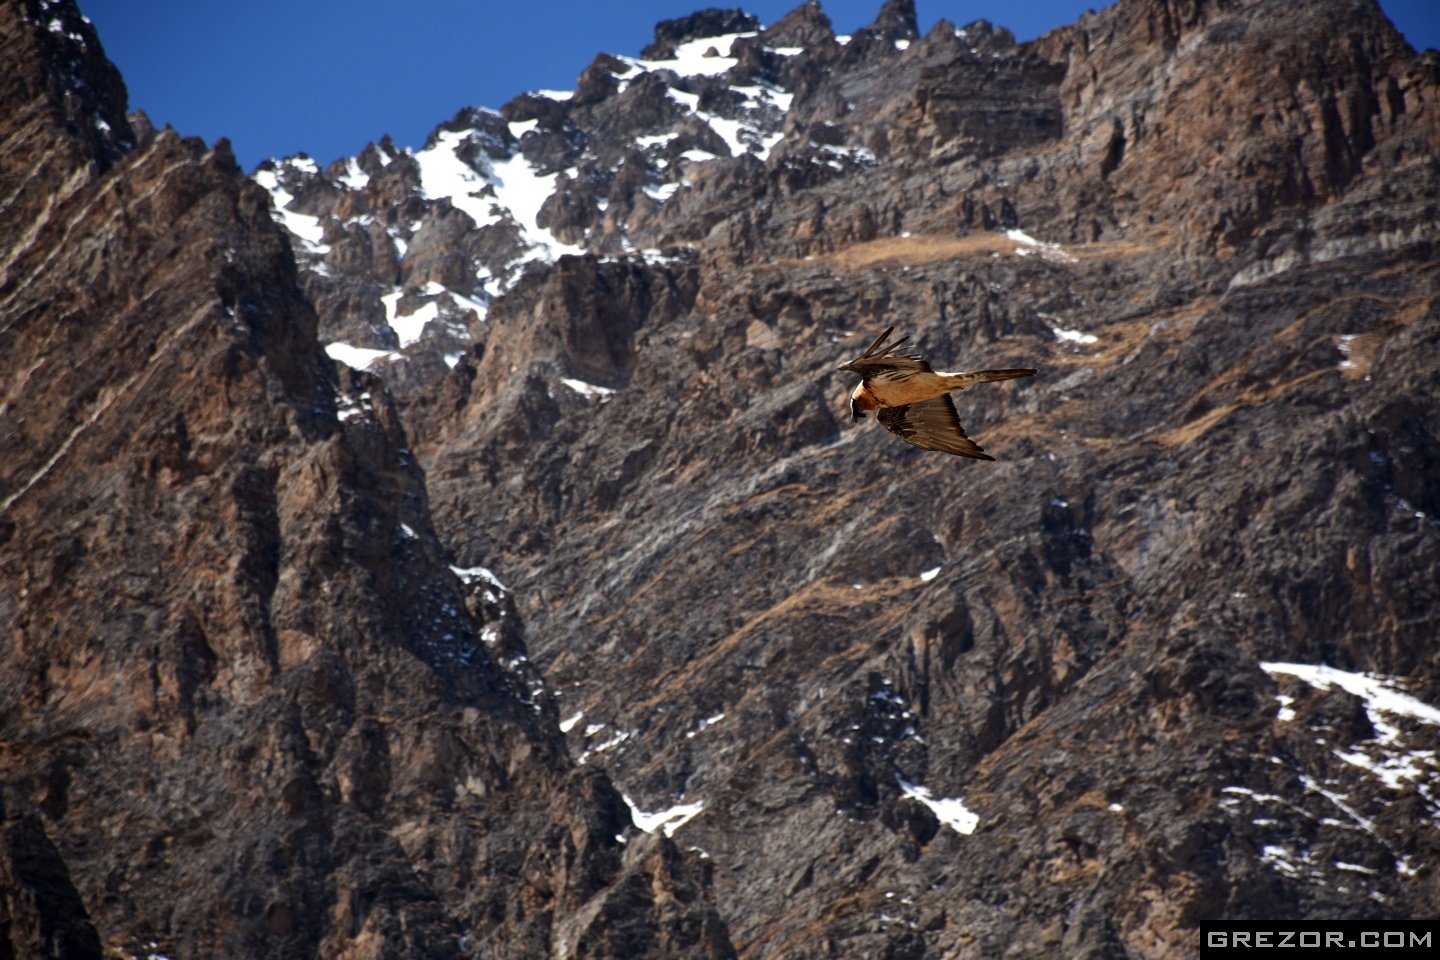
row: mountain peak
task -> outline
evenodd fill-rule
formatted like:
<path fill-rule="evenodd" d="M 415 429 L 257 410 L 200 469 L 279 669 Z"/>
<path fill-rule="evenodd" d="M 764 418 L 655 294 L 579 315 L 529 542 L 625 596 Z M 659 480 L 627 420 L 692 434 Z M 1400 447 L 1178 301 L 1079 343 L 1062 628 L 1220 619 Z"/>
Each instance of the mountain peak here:
<path fill-rule="evenodd" d="M 643 49 L 640 55 L 643 60 L 665 60 L 673 57 L 676 47 L 688 41 L 760 30 L 760 23 L 758 19 L 738 8 L 708 8 L 685 17 L 661 21 L 655 28 L 653 41 Z"/>
<path fill-rule="evenodd" d="M 797 48 L 809 50 L 819 49 L 833 40 L 835 35 L 832 22 L 817 0 L 807 0 L 767 27 L 763 35 L 767 44 L 779 48 Z"/>
<path fill-rule="evenodd" d="M 910 41 L 920 37 L 914 0 L 885 0 L 875 20 L 863 31 L 878 38 L 891 41 Z"/>
<path fill-rule="evenodd" d="M 10 105 L 40 103 L 27 97 L 28 91 L 45 90 L 44 102 L 67 131 L 105 169 L 136 146 L 127 118 L 127 91 L 118 70 L 107 60 L 94 27 L 72 0 L 32 0 L 6 3 L 0 13 L 4 20 L 4 56 L 6 79 L 0 82 L 0 101 Z"/>

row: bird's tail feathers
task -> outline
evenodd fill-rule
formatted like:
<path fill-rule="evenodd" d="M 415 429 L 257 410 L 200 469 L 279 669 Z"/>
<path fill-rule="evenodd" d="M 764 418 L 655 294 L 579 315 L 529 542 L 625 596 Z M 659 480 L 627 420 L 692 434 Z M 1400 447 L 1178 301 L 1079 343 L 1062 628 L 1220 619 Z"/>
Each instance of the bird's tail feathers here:
<path fill-rule="evenodd" d="M 945 374 L 949 390 L 962 389 L 981 383 L 1009 380 L 1033 375 L 1038 371 L 1034 369 L 1020 368 L 1007 368 L 987 370 L 965 373 L 949 373 Z"/>

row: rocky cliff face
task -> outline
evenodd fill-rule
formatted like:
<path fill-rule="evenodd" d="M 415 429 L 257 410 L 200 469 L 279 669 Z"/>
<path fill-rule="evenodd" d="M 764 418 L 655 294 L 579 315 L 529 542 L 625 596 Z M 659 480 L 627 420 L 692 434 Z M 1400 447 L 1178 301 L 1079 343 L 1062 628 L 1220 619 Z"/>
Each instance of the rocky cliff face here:
<path fill-rule="evenodd" d="M 1123 1 L 1026 45 L 987 22 L 919 30 L 911 3 L 889 0 L 869 28 L 841 38 L 813 2 L 769 26 L 719 9 L 662 23 L 640 57 L 600 54 L 569 91 L 523 94 L 498 111 L 464 110 L 412 152 L 385 140 L 325 167 L 293 157 L 241 178 L 226 153 L 125 122 L 122 87 L 72 7 L 32 3 L 6 6 L 6 60 L 28 65 L 6 89 L 4 338 L 3 592 L 3 910 L 14 952 L 177 954 L 818 957 L 1187 956 L 1210 918 L 1429 916 L 1440 906 L 1440 665 L 1439 270 L 1440 62 L 1412 52 L 1373 4 Z M 834 368 L 892 322 L 946 367 L 1035 366 L 1039 377 L 959 394 L 961 420 L 999 462 L 958 462 L 849 421 Z"/>
<path fill-rule="evenodd" d="M 527 657 L 514 604 L 485 568 L 452 568 L 434 532 L 422 476 L 382 382 L 326 358 L 286 240 L 264 191 L 241 176 L 223 143 L 210 150 L 167 132 L 132 141 L 120 82 L 72 5 L 5 4 L 0 12 L 6 63 L 24 66 L 6 89 L 3 167 L 6 245 L 1 313 L 5 468 L 0 476 L 0 616 L 5 624 L 0 687 L 0 923 L 6 956 L 497 956 L 733 953 L 706 888 L 707 867 L 663 838 L 639 834 L 609 779 L 568 759 L 553 702 Z"/>

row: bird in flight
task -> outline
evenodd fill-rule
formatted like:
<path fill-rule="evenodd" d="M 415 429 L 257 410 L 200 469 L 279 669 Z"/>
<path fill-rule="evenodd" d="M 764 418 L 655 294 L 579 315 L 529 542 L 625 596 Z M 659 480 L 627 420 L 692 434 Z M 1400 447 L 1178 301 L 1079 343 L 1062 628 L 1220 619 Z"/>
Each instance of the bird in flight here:
<path fill-rule="evenodd" d="M 837 370 L 861 374 L 861 381 L 850 394 L 850 411 L 854 420 L 864 419 L 869 412 L 878 410 L 877 418 L 884 427 L 917 447 L 983 460 L 995 460 L 965 434 L 949 392 L 982 383 L 1035 375 L 1035 369 L 996 369 L 973 372 L 935 372 L 922 357 L 895 352 L 910 338 L 906 336 L 886 345 L 886 341 L 894 329 L 892 325 L 860 356 L 840 366 Z"/>

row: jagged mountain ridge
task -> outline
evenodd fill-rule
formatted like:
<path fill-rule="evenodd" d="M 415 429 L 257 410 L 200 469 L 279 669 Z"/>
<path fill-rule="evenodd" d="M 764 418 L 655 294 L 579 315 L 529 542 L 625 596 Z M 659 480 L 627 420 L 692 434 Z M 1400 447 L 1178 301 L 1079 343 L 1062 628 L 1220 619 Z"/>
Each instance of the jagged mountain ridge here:
<path fill-rule="evenodd" d="M 484 568 L 451 568 L 432 528 L 422 476 L 382 382 L 327 359 L 268 196 L 242 175 L 224 142 L 213 148 L 124 120 L 124 86 L 73 2 L 0 3 L 7 77 L 0 168 L 6 241 L 0 285 L 5 463 L 0 491 L 0 951 L 9 956 L 439 956 L 632 955 L 638 949 L 709 956 L 734 955 L 695 858 L 633 829 L 622 799 L 602 773 L 569 760 L 551 701 L 527 660 L 512 602 Z"/>
<path fill-rule="evenodd" d="M 458 625 L 498 695 L 465 693 L 502 714 L 482 731 L 445 712 L 438 724 L 472 751 L 499 738 L 497 757 L 536 782 L 475 771 L 440 743 L 414 790 L 392 772 L 433 717 L 391 717 L 393 702 L 443 702 L 450 669 L 403 622 L 435 604 L 348 591 L 312 615 L 326 664 L 382 655 L 378 670 L 351 666 L 379 707 L 339 709 L 339 745 L 286 753 L 319 787 L 313 821 L 371 825 L 343 867 L 312 856 L 298 885 L 233 923 L 296 922 L 281 944 L 387 956 L 419 943 L 529 950 L 768 956 L 1186 956 L 1207 917 L 1423 915 L 1436 907 L 1435 608 L 1436 62 L 1410 52 L 1373 5 L 1123 2 L 1026 46 L 983 24 L 918 31 L 910 4 L 887 2 L 873 27 L 842 43 L 813 3 L 767 28 L 719 11 L 661 24 L 639 64 L 602 54 L 569 95 L 523 96 L 497 113 L 465 110 L 412 155 L 384 142 L 324 172 L 303 161 L 261 170 L 302 269 L 254 267 L 244 288 L 270 291 L 238 320 L 283 336 L 255 347 L 261 369 L 283 357 L 319 365 L 247 407 L 274 464 L 315 457 L 268 423 L 273 406 L 326 394 L 329 377 L 294 286 L 315 304 L 320 340 L 408 349 L 375 380 L 339 369 L 310 429 L 342 432 L 357 472 L 323 470 L 364 530 L 345 534 L 353 565 L 320 565 L 322 582 L 401 582 L 451 598 Z M 59 753 L 37 731 L 69 729 L 51 706 L 85 683 L 56 668 L 35 728 L 6 721 L 9 875 L 35 885 L 33 849 L 71 872 L 74 895 L 45 900 L 38 929 L 97 929 L 106 943 L 234 947 L 198 921 L 209 885 L 173 917 L 134 922 L 93 906 L 100 871 L 63 828 L 94 820 L 92 755 Z M 880 326 L 900 319 L 937 361 L 1042 367 L 1041 379 L 958 397 L 965 426 L 1002 460 L 970 471 L 847 423 L 833 367 Z M 60 483 L 70 450 L 100 430 L 67 431 L 131 385 L 123 366 L 93 404 L 14 459 L 22 490 L 5 568 L 76 569 L 24 507 Z M 751 155 L 724 157 L 705 132 L 747 101 L 735 83 L 789 102 L 783 118 L 759 109 Z M 179 691 L 211 731 L 233 680 L 185 666 Z M 517 201 L 518 216 L 484 209 L 506 177 L 558 191 Z M 160 155 L 182 171 L 198 157 L 223 195 L 235 171 L 194 145 Z M 579 877 L 561 834 L 537 829 L 548 797 L 559 822 L 584 822 Z M 284 543 L 306 543 L 315 511 L 288 489 Z M 140 544 L 133 520 L 103 534 L 122 570 Z M 148 397 L 183 414 L 167 469 L 184 472 L 193 408 Z M 163 781 L 217 802 L 223 792 L 187 767 Z M 684 48 L 725 71 L 686 78 L 668 67 Z M 174 611 L 193 567 L 143 597 Z M 393 889 L 407 860 L 423 879 L 398 901 L 366 893 Z M 27 605 L 21 637 L 60 601 L 56 588 Z M 439 798 L 458 782 L 473 788 L 459 821 Z M 219 444 L 207 459 L 242 465 L 254 447 Z M 191 662 L 164 649 L 138 655 L 161 672 Z M 153 856 L 135 870 L 177 880 L 177 862 Z M 353 911 L 316 927 L 315 903 Z M 473 793 L 509 782 L 509 802 Z M 258 849 L 312 849 L 286 837 Z M 245 235 L 268 236 L 251 208 Z M 249 810 L 269 802 L 261 776 Z"/>
<path fill-rule="evenodd" d="M 818 5 L 806 5 L 767 28 L 738 11 L 717 11 L 669 22 L 639 59 L 601 53 L 570 90 L 522 94 L 499 111 L 467 109 L 435 130 L 413 164 L 386 139 L 322 172 L 307 157 L 293 158 L 257 172 L 300 239 L 302 260 L 320 260 L 306 275 L 334 350 L 360 365 L 406 359 L 388 378 L 406 396 L 413 381 L 433 381 L 477 337 L 491 297 L 511 287 L 526 264 L 585 249 L 601 255 L 691 247 L 728 214 L 734 196 L 760 183 L 765 164 L 781 191 L 838 185 L 822 202 L 831 223 L 819 245 L 809 224 L 768 224 L 769 255 L 801 256 L 884 235 L 1019 223 L 1010 184 L 1042 177 L 1057 197 L 1064 182 L 1086 178 L 1067 217 L 1034 211 L 1056 227 L 1050 240 L 1070 242 L 1131 234 L 1148 202 L 1188 195 L 1203 223 L 1184 223 L 1191 245 L 1203 256 L 1278 238 L 1254 235 L 1254 221 L 1279 205 L 1330 195 L 1353 178 L 1356 159 L 1371 146 L 1362 130 L 1352 139 L 1345 126 L 1404 111 L 1408 79 L 1391 75 L 1366 103 L 1340 89 L 1321 91 L 1321 100 L 1350 98 L 1350 118 L 1319 104 L 1320 148 L 1295 158 L 1284 136 L 1259 138 L 1264 150 L 1227 167 L 1271 167 L 1280 195 L 1243 198 L 1235 210 L 1193 200 L 1221 193 L 1187 153 L 1148 166 L 1163 175 L 1140 192 L 1113 189 L 1110 176 L 1137 142 L 1164 154 L 1162 104 L 1097 98 L 1098 72 L 1081 83 L 1048 45 L 1066 43 L 1064 30 L 1019 49 L 1008 32 L 980 21 L 958 29 L 942 20 L 921 40 L 911 6 L 888 4 L 872 26 L 852 37 L 836 37 Z M 889 152 L 892 135 L 908 149 L 934 152 L 950 174 L 964 171 L 961 201 L 877 212 L 854 202 L 852 177 Z M 1042 167 L 984 169 L 979 162 L 1056 138 L 1064 118 L 1074 145 Z M 1405 42 L 1387 26 L 1386 50 L 1354 52 L 1357 68 L 1396 55 Z M 1164 46 L 1180 15 L 1167 13 L 1143 27 Z M 1239 15 L 1229 15 L 1210 34 L 1240 41 L 1247 30 Z M 1313 48 L 1291 48 L 1282 59 L 1323 69 Z M 1115 72 L 1121 84 L 1157 64 L 1136 59 Z M 907 96 L 874 95 L 878 73 Z M 1228 116 L 1211 124 L 1219 138 L 1239 119 Z M 417 343 L 428 321 L 439 350 Z M 1284 124 L 1279 112 L 1249 122 Z M 1061 97 L 1080 105 L 1066 117 Z M 469 215 L 456 219 L 439 199 Z M 375 227 L 376 211 L 384 211 L 385 230 Z"/>
<path fill-rule="evenodd" d="M 865 56 L 846 54 L 812 5 L 756 37 L 762 49 L 798 29 L 825 70 L 796 85 L 785 136 L 765 157 L 709 161 L 663 203 L 646 238 L 663 257 L 562 260 L 493 303 L 481 342 L 438 393 L 407 409 L 442 528 L 461 555 L 494 561 L 519 593 L 535 652 L 563 701 L 577 753 L 607 768 L 645 809 L 685 811 L 679 835 L 715 856 L 719 897 L 741 951 L 759 956 L 956 952 L 1183 953 L 1199 916 L 1367 910 L 1430 902 L 1422 874 L 1436 838 L 1399 811 L 1379 770 L 1413 769 L 1414 798 L 1429 795 L 1422 699 L 1407 741 L 1375 733 L 1365 701 L 1318 680 L 1361 726 L 1276 722 L 1262 691 L 1323 662 L 1424 683 L 1434 673 L 1425 576 L 1434 554 L 1426 415 L 1408 405 L 1431 384 L 1434 216 L 1434 58 L 1417 60 L 1373 6 L 1123 3 L 1027 46 L 978 25 L 876 35 Z M 973 475 L 846 431 L 830 371 L 849 337 L 907 316 L 937 356 L 1043 368 L 1049 377 L 962 405 L 962 420 L 1008 439 L 993 475 Z M 915 791 L 963 802 L 1008 845 L 982 853 L 926 812 Z M 1332 822 L 1336 797 L 1356 814 L 1343 827 L 1293 828 L 1283 809 Z M 1355 529 L 1366 533 L 1378 567 L 1349 558 Z M 865 151 L 863 163 L 835 169 L 828 148 Z M 1091 870 L 1108 878 L 1079 896 L 1070 883 Z"/>
<path fill-rule="evenodd" d="M 400 152 L 386 138 L 355 157 L 335 162 L 324 172 L 303 156 L 264 166 L 254 176 L 271 191 L 310 271 L 316 303 L 336 304 L 332 352 L 362 365 L 398 356 L 390 350 L 427 342 L 404 356 L 433 379 L 440 370 L 432 340 L 444 344 L 439 357 L 453 367 L 495 295 L 511 288 L 526 265 L 582 251 L 580 244 L 615 252 L 635 249 L 629 235 L 682 184 L 686 168 L 716 156 L 765 155 L 776 140 L 791 96 L 753 67 L 747 74 L 754 86 L 738 88 L 721 76 L 735 72 L 741 56 L 778 58 L 795 53 L 763 48 L 731 58 L 732 47 L 756 36 L 754 19 L 736 12 L 715 22 L 723 37 L 682 38 L 647 50 L 640 59 L 601 55 L 581 77 L 576 90 L 527 93 L 508 104 L 503 113 L 469 108 L 436 129 L 422 149 Z M 377 353 L 353 353 L 354 346 Z"/>
<path fill-rule="evenodd" d="M 873 151 L 824 121 L 806 125 L 815 101 L 864 93 L 867 72 L 918 38 L 912 9 L 901 3 L 855 37 L 835 35 L 819 6 L 803 7 L 765 30 L 747 13 L 717 10 L 665 23 L 639 58 L 602 54 L 580 75 L 575 90 L 522 93 L 498 112 L 469 107 L 435 130 L 419 151 L 399 150 L 387 138 L 322 170 L 304 155 L 262 165 L 254 177 L 273 193 L 277 209 L 296 239 L 309 290 L 322 315 L 322 333 L 335 355 L 365 366 L 401 362 L 388 378 L 403 393 L 414 380 L 433 381 L 473 339 L 494 295 L 510 289 L 526 265 L 581 251 L 658 258 L 688 245 L 700 217 L 670 200 L 702 178 L 721 182 L 751 176 L 778 144 L 791 181 L 829 179 L 876 161 Z M 942 26 L 976 62 L 997 57 L 1014 39 L 981 21 L 963 30 Z M 853 89 L 832 89 L 827 75 L 837 68 L 857 77 Z"/>

